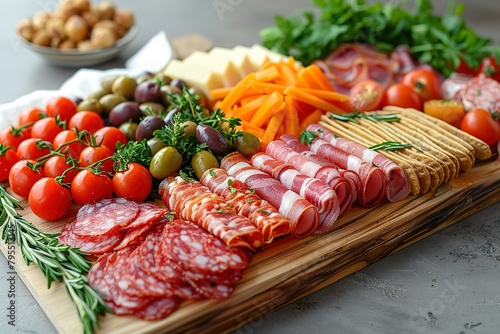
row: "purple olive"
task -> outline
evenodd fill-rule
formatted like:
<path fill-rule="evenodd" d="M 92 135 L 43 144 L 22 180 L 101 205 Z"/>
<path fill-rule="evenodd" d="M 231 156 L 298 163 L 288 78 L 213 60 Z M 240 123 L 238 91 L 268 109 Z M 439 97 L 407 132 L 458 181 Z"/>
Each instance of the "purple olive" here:
<path fill-rule="evenodd" d="M 153 137 L 153 131 L 160 129 L 166 125 L 162 117 L 154 115 L 150 116 L 146 116 L 138 125 L 136 131 L 136 140 L 141 141 L 145 139 L 149 139 Z"/>
<path fill-rule="evenodd" d="M 156 83 L 154 82 L 143 82 L 136 87 L 134 93 L 134 99 L 140 103 L 147 102 L 153 102 L 158 100 L 161 96 L 160 86 Z"/>
<path fill-rule="evenodd" d="M 187 87 L 187 84 L 181 79 L 173 79 L 170 83 L 169 85 L 177 88 L 182 91 L 183 89 L 183 88 Z"/>
<path fill-rule="evenodd" d="M 182 110 L 180 109 L 176 107 L 175 107 L 171 109 L 164 118 L 165 123 L 168 125 L 172 122 L 174 115 L 180 112 Z"/>
<path fill-rule="evenodd" d="M 109 113 L 109 120 L 110 124 L 117 127 L 126 122 L 131 121 L 137 121 L 143 116 L 142 112 L 137 103 L 129 101 L 124 102 L 120 103 L 111 109 Z"/>
<path fill-rule="evenodd" d="M 207 143 L 208 147 L 213 153 L 218 155 L 226 152 L 228 148 L 228 143 L 223 135 L 211 126 L 200 124 L 198 124 L 196 128 L 196 136 L 198 143 Z"/>

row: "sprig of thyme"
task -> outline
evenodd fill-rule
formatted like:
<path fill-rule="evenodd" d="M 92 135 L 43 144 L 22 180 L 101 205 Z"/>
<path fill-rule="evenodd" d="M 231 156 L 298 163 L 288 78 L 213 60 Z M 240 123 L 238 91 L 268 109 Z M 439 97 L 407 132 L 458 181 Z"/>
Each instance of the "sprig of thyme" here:
<path fill-rule="evenodd" d="M 401 120 L 397 114 L 389 114 L 383 115 L 376 113 L 367 113 L 356 111 L 352 111 L 354 112 L 343 114 L 339 114 L 331 113 L 328 115 L 329 119 L 336 120 L 344 122 L 351 122 L 357 124 L 361 123 L 356 119 L 365 119 L 369 120 L 373 122 L 398 122 Z"/>

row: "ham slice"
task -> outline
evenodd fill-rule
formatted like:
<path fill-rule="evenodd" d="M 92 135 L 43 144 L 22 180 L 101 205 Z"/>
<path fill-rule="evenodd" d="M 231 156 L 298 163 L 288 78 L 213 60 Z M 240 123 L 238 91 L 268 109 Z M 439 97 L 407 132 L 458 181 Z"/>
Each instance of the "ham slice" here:
<path fill-rule="evenodd" d="M 222 159 L 221 163 L 221 167 L 227 170 L 228 174 L 233 176 L 255 192 L 258 196 L 267 201 L 278 209 L 281 214 L 291 222 L 291 233 L 300 238 L 308 236 L 314 233 L 319 226 L 319 211 L 314 205 L 287 188 L 278 181 L 250 164 L 246 158 L 238 152 L 233 152 Z"/>
<path fill-rule="evenodd" d="M 279 140 L 272 141 L 266 148 L 266 153 L 278 160 L 281 160 L 293 166 L 298 171 L 310 177 L 313 177 L 323 181 L 335 190 L 339 202 L 340 210 L 339 218 L 346 214 L 351 207 L 353 203 L 357 198 L 357 188 L 360 182 L 359 177 L 356 173 L 350 171 L 343 174 L 348 174 L 347 178 L 332 164 L 321 165 L 305 156 L 301 154 L 296 150 L 289 146 L 288 142 L 298 145 L 302 145 L 307 148 L 294 135 L 286 134 Z"/>
<path fill-rule="evenodd" d="M 376 151 L 371 150 L 360 144 L 344 138 L 338 138 L 331 132 L 325 128 L 317 124 L 312 124 L 307 127 L 307 131 L 310 131 L 316 133 L 318 137 L 324 140 L 331 145 L 347 153 L 381 169 L 385 173 L 386 179 L 386 193 L 388 201 L 395 202 L 401 200 L 407 197 L 410 192 L 410 186 L 408 178 L 402 168 L 392 161 Z"/>
<path fill-rule="evenodd" d="M 209 189 L 199 182 L 189 182 L 178 176 L 174 178 L 168 178 L 161 182 L 159 188 L 159 192 L 165 205 L 180 218 L 194 222 L 207 231 L 218 237 L 230 247 L 241 247 L 250 249 L 254 249 L 262 246 L 263 242 L 263 235 L 254 225 L 249 219 L 236 213 L 235 209 L 231 206 L 227 204 L 225 198 L 212 193 Z"/>
<path fill-rule="evenodd" d="M 290 233 L 290 221 L 281 215 L 277 208 L 272 205 L 258 196 L 242 182 L 227 174 L 227 171 L 221 168 L 213 168 L 205 172 L 201 177 L 200 182 L 210 189 L 214 193 L 226 199 L 227 203 L 235 208 L 238 213 L 249 218 L 262 233 L 264 238 L 264 243 L 270 243 L 273 239 Z"/>
<path fill-rule="evenodd" d="M 274 159 L 274 158 L 262 152 L 254 155 L 251 160 L 251 164 L 275 178 L 288 188 L 315 205 L 318 209 L 320 217 L 320 226 L 314 233 L 322 233 L 328 231 L 339 217 L 340 207 L 337 195 L 334 190 L 321 180 L 306 175 L 296 170 L 293 165 L 284 163 L 283 161 Z"/>

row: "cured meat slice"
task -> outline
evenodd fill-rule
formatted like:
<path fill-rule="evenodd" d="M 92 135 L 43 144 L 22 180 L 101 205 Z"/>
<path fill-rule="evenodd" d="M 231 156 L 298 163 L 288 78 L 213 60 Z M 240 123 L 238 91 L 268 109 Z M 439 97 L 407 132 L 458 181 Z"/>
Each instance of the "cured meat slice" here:
<path fill-rule="evenodd" d="M 163 319 L 170 315 L 174 311 L 178 308 L 182 301 L 180 297 L 172 296 L 174 297 L 158 298 L 150 301 L 147 305 L 140 309 L 135 311 L 133 314 L 141 319 L 151 321 Z"/>
<path fill-rule="evenodd" d="M 61 233 L 58 239 L 60 243 L 69 245 L 73 247 L 78 248 L 83 252 L 94 255 L 100 255 L 112 250 L 117 245 L 121 242 L 123 236 L 123 232 L 119 231 L 115 231 L 116 233 L 112 234 L 110 233 L 99 236 L 92 237 L 88 238 L 83 238 L 73 232 L 74 222 L 67 224 L 62 228 Z"/>
<path fill-rule="evenodd" d="M 334 190 L 321 180 L 306 175 L 296 170 L 293 165 L 287 164 L 280 160 L 277 160 L 266 154 L 261 152 L 254 155 L 251 160 L 251 164 L 278 180 L 289 189 L 295 192 L 313 204 L 318 208 L 321 226 L 314 232 L 319 233 L 327 231 L 331 228 L 339 216 L 340 212 L 340 207 L 337 195 Z"/>
<path fill-rule="evenodd" d="M 324 166 L 317 164 L 290 147 L 285 141 L 295 141 L 298 145 L 302 143 L 293 135 L 283 135 L 280 140 L 275 140 L 268 144 L 265 152 L 276 159 L 292 165 L 298 171 L 310 177 L 316 178 L 326 183 L 336 192 L 339 203 L 339 217 L 345 215 L 351 207 L 357 196 L 357 189 L 354 182 L 342 176 L 338 169 L 332 165 Z M 360 177 L 355 174 L 358 181 Z"/>
<path fill-rule="evenodd" d="M 78 212 L 72 232 L 81 236 L 92 236 L 109 234 L 126 226 L 136 218 L 140 211 L 137 203 L 120 198 L 108 198 L 82 206 Z"/>
<path fill-rule="evenodd" d="M 164 243 L 163 254 L 171 259 L 174 263 L 179 265 L 184 270 L 189 270 L 194 272 L 211 273 L 218 273 L 230 269 L 237 270 L 241 270 L 247 267 L 251 259 L 248 253 L 243 252 L 239 249 L 226 246 L 222 243 L 218 244 L 215 241 L 216 239 L 203 229 L 198 226 L 190 222 L 177 220 L 170 223 L 165 227 L 163 235 L 164 236 L 163 243 Z M 212 256 L 215 253 L 219 253 L 217 257 Z M 224 254 L 222 254 L 222 247 L 224 247 Z"/>
<path fill-rule="evenodd" d="M 234 207 L 238 213 L 250 219 L 258 229 L 263 233 L 264 243 L 270 243 L 274 238 L 285 235 L 290 233 L 290 221 L 281 215 L 277 209 L 266 201 L 260 198 L 243 183 L 228 175 L 226 170 L 219 168 L 214 168 L 205 172 L 199 181 L 209 188 L 214 193 L 226 199 L 227 203 Z"/>
<path fill-rule="evenodd" d="M 265 200 L 278 209 L 281 214 L 291 222 L 291 233 L 298 237 L 305 237 L 315 232 L 319 225 L 319 213 L 317 208 L 312 204 L 284 186 L 278 181 L 267 174 L 252 166 L 244 156 L 237 152 L 233 152 L 222 159 L 221 163 L 221 167 L 227 170 L 229 175 L 233 176 L 242 182 L 256 193 L 260 197 Z"/>
<path fill-rule="evenodd" d="M 229 298 L 233 292 L 235 287 L 234 283 L 225 284 L 223 283 L 218 283 L 211 280 L 207 278 L 197 280 L 189 279 L 188 277 L 188 282 L 194 287 L 196 291 L 203 295 L 205 297 L 211 299 L 220 300 L 224 300 Z"/>
<path fill-rule="evenodd" d="M 467 84 L 473 76 L 469 75 L 456 73 L 452 73 L 448 78 L 444 79 L 441 85 L 441 90 L 443 95 L 443 99 L 448 100 L 453 100 L 462 101 L 462 94 Z"/>
<path fill-rule="evenodd" d="M 227 204 L 224 198 L 213 193 L 205 186 L 199 182 L 187 182 L 179 176 L 172 180 L 166 179 L 160 185 L 159 192 L 162 197 L 163 202 L 167 205 L 175 212 L 177 216 L 183 219 L 195 222 L 207 231 L 215 235 L 225 242 L 229 247 L 242 247 L 254 249 L 262 246 L 264 238 L 261 231 L 255 227 L 253 223 L 246 217 L 239 215 L 233 207 Z"/>
<path fill-rule="evenodd" d="M 407 197 L 410 192 L 410 186 L 409 181 L 403 169 L 395 163 L 381 154 L 375 151 L 369 149 L 360 144 L 344 138 L 336 138 L 334 134 L 325 128 L 317 124 L 312 124 L 308 126 L 307 130 L 316 133 L 318 137 L 324 140 L 333 146 L 347 153 L 379 168 L 384 172 L 386 177 L 387 197 L 389 201 L 393 202 L 401 200 Z"/>
<path fill-rule="evenodd" d="M 487 110 L 491 112 L 500 112 L 500 83 L 494 79 L 488 78 L 483 74 L 469 80 L 466 84 L 462 92 L 462 101 L 467 110 L 478 108 Z"/>

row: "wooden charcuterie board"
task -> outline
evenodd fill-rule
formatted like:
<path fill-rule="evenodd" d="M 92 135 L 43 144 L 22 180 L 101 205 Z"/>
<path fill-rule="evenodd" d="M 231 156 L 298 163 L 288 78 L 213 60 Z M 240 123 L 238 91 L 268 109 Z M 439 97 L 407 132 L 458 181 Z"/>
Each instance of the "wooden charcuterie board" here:
<path fill-rule="evenodd" d="M 331 231 L 322 235 L 299 239 L 288 237 L 278 240 L 256 255 L 251 264 L 246 270 L 232 297 L 225 301 L 210 301 L 186 302 L 169 317 L 161 321 L 147 322 L 134 317 L 106 315 L 99 320 L 101 327 L 97 333 L 202 333 L 228 332 L 322 288 L 359 270 L 500 200 L 500 160 L 491 160 L 479 164 L 452 181 L 424 195 L 413 196 L 396 203 L 386 203 L 370 209 L 355 206 L 346 216 L 339 220 Z M 59 333 L 82 333 L 82 328 L 73 303 L 69 298 L 63 285 L 54 284 L 48 289 L 44 278 L 37 266 L 25 266 L 18 250 L 16 262 L 17 272 Z M 73 218 L 76 212 L 76 207 L 61 221 L 54 223 L 41 222 L 27 207 L 21 213 L 44 232 L 58 232 L 64 224 Z M 6 246 L 1 242 L 1 250 L 6 254 Z"/>

